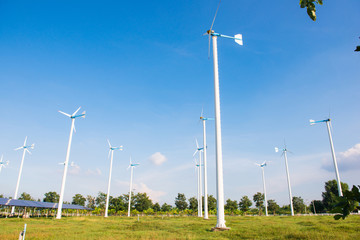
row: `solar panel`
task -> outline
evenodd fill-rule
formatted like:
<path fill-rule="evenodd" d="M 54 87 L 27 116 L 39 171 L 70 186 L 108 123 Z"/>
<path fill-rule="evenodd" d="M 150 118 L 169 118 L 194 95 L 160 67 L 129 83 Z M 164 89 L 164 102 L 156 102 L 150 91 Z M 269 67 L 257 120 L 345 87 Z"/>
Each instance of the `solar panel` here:
<path fill-rule="evenodd" d="M 57 209 L 57 207 L 58 203 L 46 202 L 41 202 L 24 200 L 10 199 L 4 198 L 0 198 L 0 206 L 6 206 L 25 207 L 42 208 L 53 209 Z M 86 210 L 93 210 L 91 209 L 83 206 L 71 204 L 63 204 L 63 209 L 67 209 Z"/>

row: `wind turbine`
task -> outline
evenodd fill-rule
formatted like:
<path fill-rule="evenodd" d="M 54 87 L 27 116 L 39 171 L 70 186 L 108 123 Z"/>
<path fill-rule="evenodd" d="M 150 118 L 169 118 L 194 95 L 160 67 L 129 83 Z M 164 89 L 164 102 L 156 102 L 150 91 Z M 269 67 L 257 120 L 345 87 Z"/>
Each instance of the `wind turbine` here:
<path fill-rule="evenodd" d="M 213 41 L 213 53 L 214 75 L 214 84 L 215 106 L 215 123 L 216 145 L 216 176 L 217 182 L 216 186 L 217 192 L 217 226 L 213 229 L 222 229 L 226 230 L 225 220 L 224 205 L 223 169 L 222 150 L 221 125 L 220 106 L 219 83 L 218 63 L 217 40 L 218 37 L 222 37 L 227 38 L 234 39 L 237 44 L 243 45 L 242 35 L 238 34 L 233 37 L 220 34 L 212 30 L 213 25 L 220 5 L 220 0 L 213 20 L 210 29 L 203 35 L 209 35 L 209 54 L 210 52 L 210 46 L 211 38 Z"/>
<path fill-rule="evenodd" d="M 265 207 L 265 211 L 267 217 L 268 215 L 267 202 L 266 189 L 265 182 L 264 167 L 267 166 L 266 161 L 265 161 L 261 164 L 255 163 L 256 165 L 261 167 L 262 171 L 263 187 L 264 193 Z"/>
<path fill-rule="evenodd" d="M 67 173 L 69 160 L 71 145 L 73 133 L 75 131 L 76 133 L 75 124 L 75 119 L 79 117 L 85 118 L 85 111 L 82 113 L 77 115 L 77 113 L 80 109 L 82 107 L 80 107 L 71 115 L 60 111 L 58 111 L 71 119 L 71 127 L 68 145 L 67 150 L 66 158 L 64 164 L 64 171 L 62 181 L 61 189 L 58 207 L 56 219 L 61 219 L 62 208 L 63 202 L 64 192 L 66 180 Z"/>
<path fill-rule="evenodd" d="M 128 217 L 130 217 L 130 213 L 131 201 L 132 185 L 133 175 L 133 171 L 134 167 L 138 166 L 139 165 L 141 164 L 137 163 L 132 163 L 131 157 L 130 159 L 130 163 L 127 169 L 129 169 L 130 167 L 131 171 L 130 186 L 129 196 L 128 211 Z"/>
<path fill-rule="evenodd" d="M 208 214 L 208 202 L 207 185 L 207 152 L 206 133 L 206 121 L 209 120 L 214 120 L 214 118 L 209 118 L 203 117 L 203 110 L 200 117 L 200 120 L 202 120 L 203 126 L 203 152 L 204 170 L 204 219 L 209 219 Z"/>
<path fill-rule="evenodd" d="M 3 161 L 3 156 L 2 154 L 0 161 L 0 174 L 3 167 L 5 168 L 5 166 L 8 166 L 9 162 L 10 161 L 5 161 L 7 162 Z"/>
<path fill-rule="evenodd" d="M 18 150 L 23 149 L 23 152 L 22 159 L 19 171 L 18 180 L 17 178 L 17 183 L 14 195 L 14 199 L 17 199 L 18 191 L 21 177 L 24 160 L 26 151 L 27 152 L 30 154 L 32 153 L 27 149 L 34 149 L 34 144 L 30 145 L 26 145 L 27 140 L 27 136 L 26 135 L 25 140 L 23 146 L 19 147 L 13 150 Z M 11 212 L 13 215 L 15 208 L 13 205 Z"/>
<path fill-rule="evenodd" d="M 197 172 L 196 176 L 197 174 L 197 201 L 198 205 L 197 203 L 198 213 L 198 217 L 200 217 L 200 207 L 199 209 L 200 203 L 200 193 L 199 189 L 200 185 L 200 181 L 199 174 L 200 166 L 197 162 L 197 160 L 198 159 L 194 158 L 195 166 L 195 172 Z"/>
<path fill-rule="evenodd" d="M 291 210 L 291 215 L 294 216 L 294 212 L 293 205 L 292 197 L 291 186 L 289 173 L 288 166 L 287 155 L 287 151 L 288 151 L 286 147 L 286 143 L 284 149 L 282 149 L 282 155 L 284 155 L 286 169 L 287 179 L 289 195 L 289 198 Z M 279 148 L 275 147 L 275 152 L 279 152 Z"/>
<path fill-rule="evenodd" d="M 109 145 L 109 151 L 108 158 L 109 158 L 111 154 L 110 166 L 109 175 L 108 188 L 106 202 L 106 206 L 105 213 L 104 217 L 108 217 L 108 208 L 109 202 L 110 190 L 111 178 L 112 172 L 113 154 L 114 150 L 118 150 L 122 151 L 122 147 L 124 146 L 116 147 L 112 147 L 109 140 L 107 140 Z"/>
<path fill-rule="evenodd" d="M 341 185 L 341 183 L 338 169 L 336 157 L 334 148 L 333 143 L 330 127 L 331 123 L 331 119 L 329 117 L 328 119 L 317 121 L 310 119 L 310 125 L 314 125 L 317 123 L 325 122 L 326 123 L 329 139 L 331 150 L 335 172 L 337 181 L 338 189 L 338 194 L 339 196 L 343 196 Z"/>
<path fill-rule="evenodd" d="M 199 217 L 202 217 L 202 180 L 202 172 L 201 168 L 202 164 L 202 160 L 201 156 L 204 148 L 200 147 L 199 146 L 197 139 L 195 139 L 196 143 L 196 151 L 194 152 L 193 157 L 198 153 L 199 153 L 199 195 L 200 193 L 199 200 L 200 200 L 198 205 L 200 212 L 198 214 Z"/>

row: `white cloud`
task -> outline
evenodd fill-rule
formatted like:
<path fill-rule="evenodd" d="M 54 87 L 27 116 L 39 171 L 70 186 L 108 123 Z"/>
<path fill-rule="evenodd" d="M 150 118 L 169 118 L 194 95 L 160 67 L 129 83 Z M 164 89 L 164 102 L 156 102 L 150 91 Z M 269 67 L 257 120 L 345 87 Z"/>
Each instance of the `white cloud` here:
<path fill-rule="evenodd" d="M 86 173 L 86 175 L 101 175 L 102 173 L 100 169 L 98 168 L 97 168 L 94 170 L 88 169 Z"/>
<path fill-rule="evenodd" d="M 153 200 L 153 202 L 159 202 L 161 197 L 167 194 L 166 193 L 166 192 L 161 191 L 157 191 L 149 188 L 146 184 L 142 183 L 141 182 L 138 186 L 136 183 L 135 188 L 137 192 L 144 192 L 148 194 L 151 200 Z"/>
<path fill-rule="evenodd" d="M 165 156 L 166 155 L 164 155 L 159 152 L 157 152 L 155 153 L 154 154 L 150 156 L 149 160 L 154 164 L 157 165 L 161 165 L 168 160 L 167 159 Z"/>
<path fill-rule="evenodd" d="M 81 169 L 79 169 L 81 168 L 77 165 L 70 166 L 72 165 L 68 166 L 69 168 L 69 174 L 73 175 L 77 175 L 79 174 Z"/>
<path fill-rule="evenodd" d="M 343 152 L 340 152 L 337 156 L 337 160 L 338 166 L 340 171 L 347 171 L 351 170 L 360 169 L 360 142 L 349 149 Z M 328 171 L 334 171 L 333 163 L 332 159 L 327 158 L 323 160 L 322 168 Z"/>

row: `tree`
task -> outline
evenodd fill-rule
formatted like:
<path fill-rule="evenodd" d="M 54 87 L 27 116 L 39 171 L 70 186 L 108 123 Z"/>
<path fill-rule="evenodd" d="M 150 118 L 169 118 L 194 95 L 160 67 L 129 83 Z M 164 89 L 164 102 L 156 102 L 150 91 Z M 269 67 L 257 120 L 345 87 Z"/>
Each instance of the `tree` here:
<path fill-rule="evenodd" d="M 208 207 L 209 211 L 213 211 L 217 209 L 217 202 L 216 198 L 212 195 L 209 195 L 208 198 Z"/>
<path fill-rule="evenodd" d="M 140 212 L 144 212 L 143 211 L 148 209 L 152 207 L 153 204 L 152 201 L 146 193 L 138 193 L 134 196 L 135 208 L 136 210 Z"/>
<path fill-rule="evenodd" d="M 330 180 L 325 183 L 325 192 L 322 193 L 323 203 L 326 210 L 327 211 L 331 211 L 333 208 L 335 203 L 338 196 L 338 190 L 337 181 L 335 180 Z M 348 190 L 349 188 L 347 184 L 342 182 L 341 183 L 341 187 L 343 192 Z"/>
<path fill-rule="evenodd" d="M 178 195 L 175 199 L 175 205 L 178 209 L 182 211 L 183 210 L 184 210 L 188 207 L 188 203 L 187 205 L 185 194 L 178 193 Z"/>
<path fill-rule="evenodd" d="M 130 208 L 133 209 L 135 205 L 135 196 L 133 190 L 131 193 L 131 199 Z M 126 206 L 127 208 L 129 204 L 129 194 L 123 194 L 122 196 L 125 204 Z"/>
<path fill-rule="evenodd" d="M 192 211 L 196 211 L 198 207 L 198 203 L 197 198 L 193 197 L 192 197 L 188 199 L 189 205 L 189 209 L 194 210 Z"/>
<path fill-rule="evenodd" d="M 334 213 L 339 213 L 334 216 L 334 219 L 339 220 L 340 218 L 345 219 L 350 213 L 356 209 L 359 209 L 360 196 L 360 192 L 359 190 L 360 186 L 359 184 L 357 188 L 354 184 L 353 187 L 351 191 L 347 190 L 343 190 L 343 196 L 336 199 L 336 203 L 334 209 L 331 211 Z"/>
<path fill-rule="evenodd" d="M 238 207 L 238 204 L 236 200 L 227 199 L 226 202 L 225 207 L 224 205 L 225 210 L 232 212 L 232 213 L 236 211 Z"/>
<path fill-rule="evenodd" d="M 276 212 L 277 211 L 281 208 L 280 207 L 276 202 L 275 200 L 269 200 L 267 201 L 268 205 L 268 209 L 271 213 L 272 211 L 274 216 Z"/>
<path fill-rule="evenodd" d="M 107 194 L 103 193 L 104 192 L 99 192 L 98 195 L 95 200 L 97 207 L 101 208 L 105 208 Z"/>
<path fill-rule="evenodd" d="M 109 209 L 113 209 L 116 211 L 114 212 L 123 211 L 127 209 L 127 205 L 125 204 L 124 197 L 122 196 L 118 196 L 120 197 L 111 197 L 111 199 L 109 199 Z"/>
<path fill-rule="evenodd" d="M 239 202 L 239 207 L 241 211 L 245 212 L 249 211 L 251 206 L 252 206 L 252 201 L 247 197 L 249 196 L 243 196 Z"/>
<path fill-rule="evenodd" d="M 91 196 L 92 195 L 87 195 L 86 199 L 87 201 L 87 202 L 86 206 L 91 209 L 95 209 L 95 197 Z"/>
<path fill-rule="evenodd" d="M 59 196 L 60 198 L 59 194 L 58 194 L 55 192 L 49 192 L 44 194 L 45 198 L 44 197 L 43 202 L 52 202 L 54 203 L 59 202 Z"/>
<path fill-rule="evenodd" d="M 326 211 L 325 212 L 325 207 L 322 201 L 320 200 L 313 200 L 310 204 L 310 211 L 315 214 L 316 213 L 325 213 Z"/>
<path fill-rule="evenodd" d="M 310 18 L 314 21 L 316 21 L 316 10 L 315 3 L 321 5 L 323 4 L 323 0 L 300 0 L 300 7 L 303 8 L 307 8 L 307 12 Z"/>
<path fill-rule="evenodd" d="M 24 200 L 35 201 L 31 196 L 30 194 L 23 192 L 18 199 L 20 200 Z"/>
<path fill-rule="evenodd" d="M 257 192 L 253 197 L 253 201 L 255 202 L 255 206 L 259 209 L 259 213 L 261 216 L 262 210 L 262 209 L 264 206 L 264 194 L 263 194 L 259 192 Z"/>
<path fill-rule="evenodd" d="M 4 195 L 2 194 L 0 194 L 0 198 L 4 198 Z"/>
<path fill-rule="evenodd" d="M 294 212 L 299 213 L 303 212 L 305 209 L 305 205 L 303 199 L 300 197 L 295 197 L 295 195 L 292 199 L 293 203 Z"/>
<path fill-rule="evenodd" d="M 72 204 L 83 206 L 85 206 L 86 198 L 80 194 L 75 194 L 77 195 L 73 196 L 72 200 Z"/>
<path fill-rule="evenodd" d="M 155 203 L 152 208 L 153 208 L 154 212 L 158 212 L 161 211 L 161 207 L 160 207 L 159 203 Z"/>
<path fill-rule="evenodd" d="M 172 206 L 166 203 L 164 203 L 161 207 L 161 211 L 166 212 L 167 212 L 171 211 L 172 207 Z"/>

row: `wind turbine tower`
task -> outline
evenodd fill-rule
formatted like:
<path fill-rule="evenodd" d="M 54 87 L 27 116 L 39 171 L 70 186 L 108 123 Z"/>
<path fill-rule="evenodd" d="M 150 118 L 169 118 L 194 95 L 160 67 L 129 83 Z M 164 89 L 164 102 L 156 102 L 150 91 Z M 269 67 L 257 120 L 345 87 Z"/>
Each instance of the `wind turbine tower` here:
<path fill-rule="evenodd" d="M 111 154 L 111 158 L 110 165 L 109 175 L 108 188 L 107 192 L 106 205 L 105 213 L 104 217 L 108 217 L 108 207 L 109 203 L 110 189 L 111 182 L 112 170 L 113 158 L 113 154 L 114 150 L 118 150 L 122 151 L 123 150 L 122 147 L 124 146 L 116 147 L 112 147 L 109 140 L 107 140 L 108 142 L 109 147 L 109 151 L 108 158 L 109 158 Z"/>
<path fill-rule="evenodd" d="M 27 137 L 26 136 L 23 146 L 19 147 L 13 150 L 18 150 L 23 149 L 23 152 L 22 159 L 19 171 L 18 180 L 17 178 L 17 183 L 14 195 L 14 199 L 18 199 L 17 198 L 19 187 L 21 177 L 23 166 L 25 155 L 25 154 L 27 151 L 30 155 L 32 153 L 27 149 L 34 149 L 34 144 L 30 145 L 26 145 L 27 139 Z M 11 212 L 13 215 L 15 208 L 13 205 Z"/>
<path fill-rule="evenodd" d="M 64 193 L 65 186 L 67 173 L 69 163 L 69 159 L 73 132 L 76 131 L 75 128 L 75 119 L 79 117 L 85 118 L 85 111 L 82 113 L 77 115 L 77 113 L 80 109 L 82 107 L 79 107 L 72 115 L 59 111 L 59 112 L 68 117 L 71 119 L 71 127 L 68 145 L 67 150 L 66 158 L 64 164 L 64 171 L 62 181 L 61 189 L 58 207 L 56 219 L 61 219 L 62 209 Z"/>
<path fill-rule="evenodd" d="M 131 157 L 130 159 L 130 163 L 128 167 L 128 170 L 130 167 L 131 172 L 130 185 L 128 206 L 128 217 L 130 217 L 131 199 L 132 189 L 133 171 L 134 167 L 138 166 L 139 165 L 141 164 L 137 163 L 132 163 Z"/>
<path fill-rule="evenodd" d="M 267 217 L 268 215 L 267 200 L 266 190 L 265 179 L 264 171 L 264 167 L 267 166 L 266 161 L 265 161 L 261 164 L 254 163 L 257 165 L 261 167 L 262 171 L 263 188 L 264 193 L 265 207 L 265 211 Z"/>
<path fill-rule="evenodd" d="M 214 229 L 226 230 L 225 220 L 224 205 L 224 195 L 223 172 L 222 147 L 221 125 L 220 106 L 219 84 L 218 61 L 217 38 L 220 37 L 234 39 L 237 44 L 243 45 L 242 35 L 238 34 L 233 37 L 220 34 L 212 30 L 213 25 L 219 8 L 220 1 L 212 23 L 212 24 L 209 30 L 203 35 L 209 35 L 209 49 L 211 38 L 213 42 L 213 54 L 214 76 L 214 88 L 215 110 L 215 124 L 216 146 L 216 183 L 217 209 L 217 224 Z"/>
<path fill-rule="evenodd" d="M 338 169 L 336 157 L 334 148 L 333 143 L 331 131 L 331 120 L 329 117 L 328 119 L 317 121 L 310 119 L 310 125 L 314 125 L 317 123 L 325 122 L 326 123 L 329 139 L 330 145 L 333 161 L 335 172 L 336 177 L 337 181 L 338 189 L 338 194 L 339 196 L 343 196 L 341 185 L 341 183 Z"/>
<path fill-rule="evenodd" d="M 209 118 L 203 117 L 203 111 L 200 118 L 201 121 L 202 119 L 203 127 L 203 152 L 204 170 L 204 219 L 209 219 L 208 214 L 208 201 L 207 184 L 207 151 L 206 132 L 206 121 L 209 120 L 214 120 L 214 118 Z"/>
<path fill-rule="evenodd" d="M 199 210 L 198 215 L 200 217 L 204 216 L 202 214 L 202 168 L 201 170 L 202 162 L 202 157 L 201 159 L 202 153 L 204 148 L 200 147 L 199 146 L 197 139 L 195 139 L 196 143 L 196 150 L 193 155 L 193 158 L 198 152 L 199 154 L 199 195 L 199 202 L 198 206 Z"/>
<path fill-rule="evenodd" d="M 286 144 L 283 150 L 282 148 L 282 155 L 284 155 L 286 169 L 287 179 L 289 195 L 289 198 L 291 210 L 291 215 L 294 216 L 294 210 L 293 206 L 292 195 L 290 179 L 288 167 L 287 155 L 288 149 L 287 151 Z M 275 147 L 275 152 L 279 152 L 279 148 Z"/>

